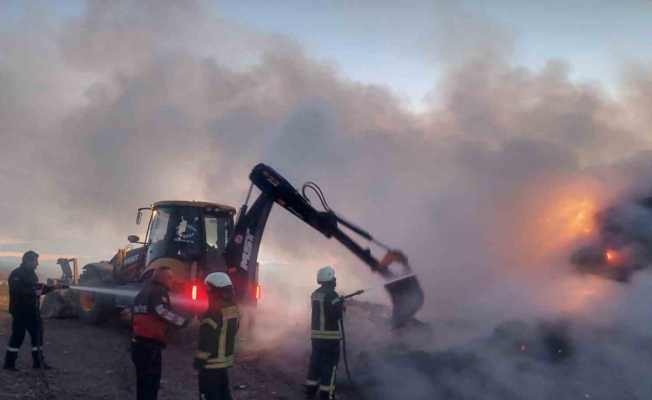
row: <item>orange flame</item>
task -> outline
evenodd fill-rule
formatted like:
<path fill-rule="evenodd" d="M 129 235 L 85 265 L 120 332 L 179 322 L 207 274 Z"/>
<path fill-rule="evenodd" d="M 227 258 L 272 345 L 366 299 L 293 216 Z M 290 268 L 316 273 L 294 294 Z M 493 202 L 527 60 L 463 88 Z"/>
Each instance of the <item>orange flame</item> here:
<path fill-rule="evenodd" d="M 604 198 L 603 191 L 599 183 L 590 178 L 578 177 L 571 177 L 538 181 L 511 195 L 506 202 L 495 210 L 490 220 L 488 236 L 492 244 L 491 250 L 504 259 L 508 269 L 525 270 L 556 268 L 559 260 L 565 260 L 568 255 L 578 244 L 595 235 L 598 228 L 595 216 L 601 208 L 601 204 Z"/>
<path fill-rule="evenodd" d="M 617 251 L 610 249 L 609 249 L 605 251 L 605 257 L 606 261 L 610 264 L 614 264 L 617 263 L 620 257 Z"/>

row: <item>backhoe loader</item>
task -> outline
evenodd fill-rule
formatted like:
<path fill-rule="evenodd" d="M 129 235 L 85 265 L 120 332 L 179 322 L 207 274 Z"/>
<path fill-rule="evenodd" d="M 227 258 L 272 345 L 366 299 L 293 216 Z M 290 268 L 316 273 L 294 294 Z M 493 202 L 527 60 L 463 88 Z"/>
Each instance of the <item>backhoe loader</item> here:
<path fill-rule="evenodd" d="M 371 234 L 344 219 L 329 208 L 319 187 L 310 181 L 304 185 L 301 194 L 280 174 L 266 164 L 257 164 L 248 175 L 251 183 L 245 202 L 236 215 L 236 208 L 216 203 L 188 201 L 159 201 L 150 206 L 139 209 L 136 220 L 140 223 L 144 212 L 150 213 L 146 236 L 142 242 L 135 234 L 128 237 L 129 242 L 141 246 L 131 249 L 120 249 L 110 261 L 94 263 L 84 266 L 76 289 L 79 293 L 79 316 L 89 322 L 100 322 L 116 309 L 129 308 L 135 294 L 153 274 L 155 269 L 162 266 L 171 267 L 178 283 L 172 292 L 188 312 L 198 314 L 205 296 L 202 281 L 206 274 L 216 271 L 227 272 L 233 281 L 238 303 L 249 306 L 255 306 L 260 295 L 258 253 L 268 217 L 274 204 L 279 205 L 328 238 L 334 238 L 352 252 L 373 271 L 386 280 L 385 287 L 393 304 L 392 324 L 399 327 L 413 317 L 423 304 L 424 296 L 416 275 L 412 273 L 405 257 L 400 251 L 394 250 L 374 239 Z M 384 249 L 388 252 L 381 261 L 351 237 L 351 232 Z M 323 210 L 319 211 L 312 205 L 307 195 L 307 190 L 313 190 L 322 202 Z M 254 186 L 261 192 L 249 207 Z M 395 271 L 392 263 L 401 265 L 400 271 Z"/>

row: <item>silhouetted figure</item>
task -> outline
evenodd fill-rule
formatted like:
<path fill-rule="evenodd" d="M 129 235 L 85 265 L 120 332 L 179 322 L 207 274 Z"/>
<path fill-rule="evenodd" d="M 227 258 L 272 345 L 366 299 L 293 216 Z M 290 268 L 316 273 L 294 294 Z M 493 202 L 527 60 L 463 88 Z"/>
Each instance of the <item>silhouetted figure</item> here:
<path fill-rule="evenodd" d="M 43 342 L 43 325 L 40 313 L 40 297 L 54 288 L 38 283 L 38 277 L 35 271 L 38 265 L 38 254 L 31 250 L 23 253 L 21 265 L 12 271 L 9 277 L 9 286 L 10 294 L 9 311 L 12 316 L 12 332 L 7 349 L 3 369 L 13 371 L 17 371 L 15 364 L 19 350 L 23 342 L 26 330 L 30 334 L 32 349 L 33 368 L 49 369 L 43 358 L 42 348 Z"/>

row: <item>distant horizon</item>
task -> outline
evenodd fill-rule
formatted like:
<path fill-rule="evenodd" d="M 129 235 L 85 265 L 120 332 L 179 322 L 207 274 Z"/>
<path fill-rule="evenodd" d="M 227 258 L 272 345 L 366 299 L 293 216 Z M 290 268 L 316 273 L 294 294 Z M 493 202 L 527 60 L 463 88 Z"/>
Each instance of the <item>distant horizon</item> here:
<path fill-rule="evenodd" d="M 37 268 L 37 274 L 42 281 L 49 278 L 59 278 L 61 275 L 61 271 L 59 267 L 55 264 L 51 265 L 49 263 L 45 264 L 40 264 Z M 2 274 L 6 272 L 7 276 L 14 268 L 17 268 L 20 264 L 20 259 L 15 257 L 0 257 L 0 277 L 2 277 Z"/>

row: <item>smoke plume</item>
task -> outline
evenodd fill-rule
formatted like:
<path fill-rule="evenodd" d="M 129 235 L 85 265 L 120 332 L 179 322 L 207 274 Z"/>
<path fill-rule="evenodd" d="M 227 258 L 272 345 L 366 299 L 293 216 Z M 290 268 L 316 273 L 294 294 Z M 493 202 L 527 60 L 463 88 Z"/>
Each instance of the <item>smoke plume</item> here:
<path fill-rule="evenodd" d="M 632 349 L 651 338 L 643 329 L 651 279 L 642 273 L 627 290 L 614 283 L 575 274 L 567 259 L 576 245 L 596 234 L 592 215 L 612 202 L 637 191 L 650 190 L 652 161 L 649 106 L 652 101 L 652 73 L 642 65 L 625 70 L 621 95 L 609 95 L 599 83 L 583 83 L 570 79 L 571 65 L 554 59 L 537 71 L 515 64 L 512 50 L 519 42 L 508 30 L 451 4 L 442 5 L 429 50 L 443 72 L 424 112 L 408 111 L 390 89 L 348 80 L 334 66 L 313 60 L 292 38 L 257 32 L 222 17 L 208 2 L 144 1 L 89 1 L 79 16 L 55 19 L 33 11 L 13 17 L 15 21 L 0 30 L 0 188 L 0 250 L 10 253 L 32 247 L 44 252 L 108 259 L 135 229 L 135 209 L 161 199 L 195 199 L 239 205 L 246 193 L 248 172 L 258 161 L 271 165 L 297 185 L 308 180 L 319 182 L 335 211 L 368 229 L 377 237 L 405 251 L 426 292 L 427 303 L 419 318 L 430 323 L 435 336 L 406 343 L 413 351 L 443 351 L 465 337 L 491 336 L 496 326 L 506 320 L 569 317 L 585 322 L 570 336 L 586 338 L 574 363 L 582 378 L 595 381 L 617 365 L 624 377 L 616 381 L 631 397 L 623 397 L 597 384 L 597 398 L 645 398 L 652 390 L 627 372 L 649 368 L 649 361 Z M 310 286 L 318 266 L 335 264 L 342 292 L 382 284 L 360 262 L 283 210 L 274 209 L 262 247 L 263 268 L 275 262 L 290 264 L 295 286 Z M 551 394 L 560 373 L 543 363 L 528 361 L 523 385 L 505 381 L 522 365 L 513 357 L 503 364 L 500 351 L 483 342 L 466 348 L 476 375 L 445 375 L 457 385 L 473 386 L 477 375 L 497 384 L 496 398 L 568 398 L 582 394 L 576 390 Z M 414 398 L 426 393 L 443 393 L 415 365 L 400 370 L 411 371 L 417 389 Z M 482 386 L 475 386 L 459 398 L 476 398 Z M 592 332 L 591 324 L 619 327 Z M 539 381 L 547 394 L 535 397 Z M 379 375 L 393 375 L 394 363 Z"/>

